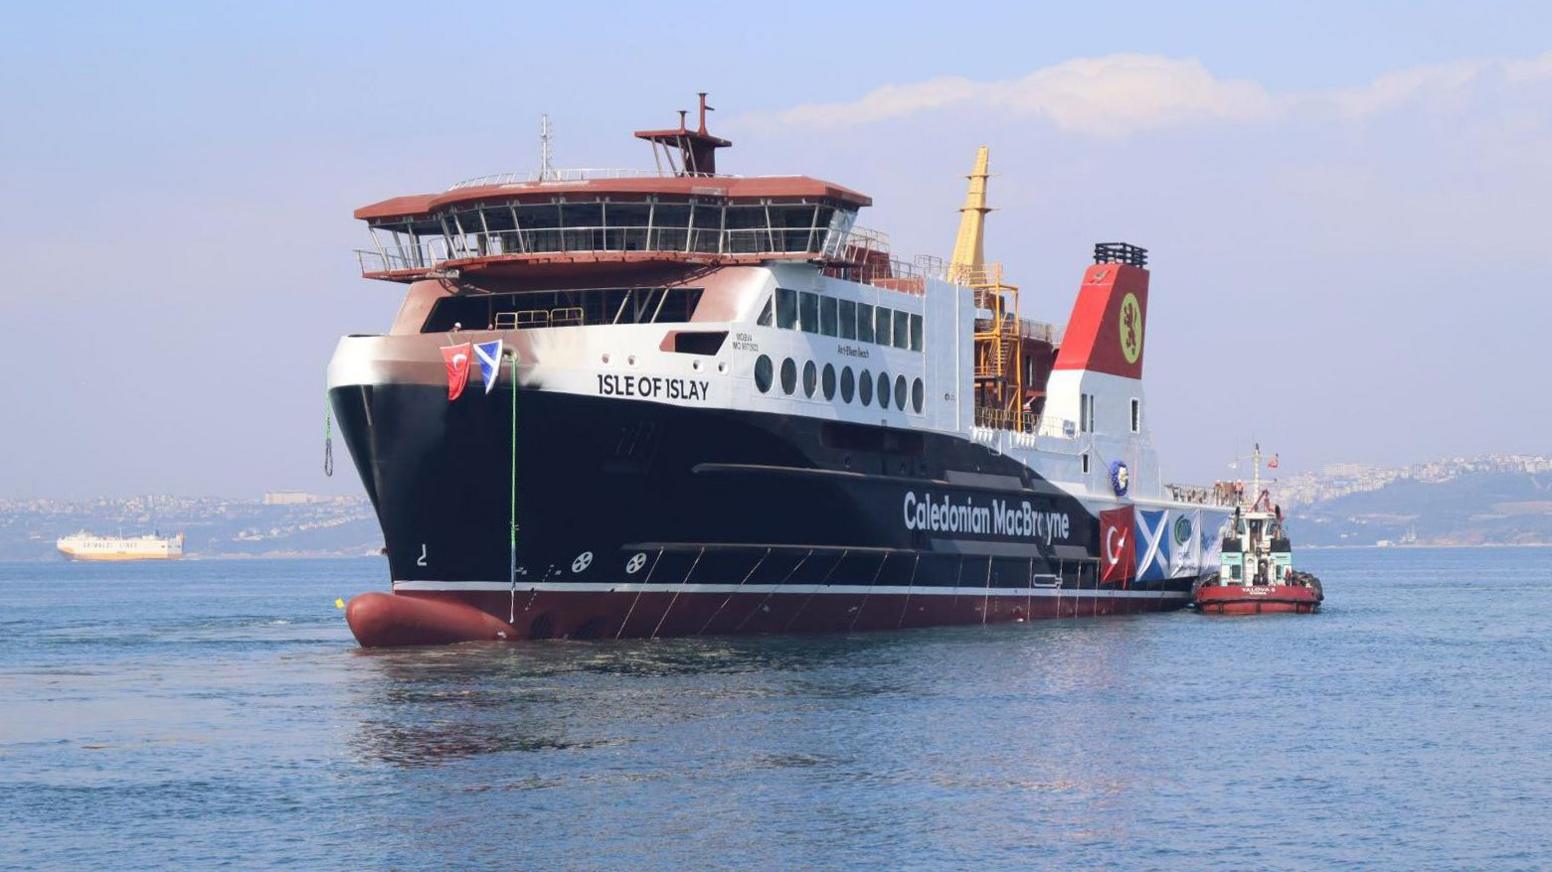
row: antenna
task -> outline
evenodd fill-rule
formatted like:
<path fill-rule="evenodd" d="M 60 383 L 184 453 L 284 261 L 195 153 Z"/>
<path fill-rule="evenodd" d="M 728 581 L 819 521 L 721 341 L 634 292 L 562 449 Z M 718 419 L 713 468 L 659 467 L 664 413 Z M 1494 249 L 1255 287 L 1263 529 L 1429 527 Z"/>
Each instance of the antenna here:
<path fill-rule="evenodd" d="M 540 181 L 553 179 L 555 174 L 552 163 L 552 129 L 548 114 L 541 114 L 540 131 Z"/>

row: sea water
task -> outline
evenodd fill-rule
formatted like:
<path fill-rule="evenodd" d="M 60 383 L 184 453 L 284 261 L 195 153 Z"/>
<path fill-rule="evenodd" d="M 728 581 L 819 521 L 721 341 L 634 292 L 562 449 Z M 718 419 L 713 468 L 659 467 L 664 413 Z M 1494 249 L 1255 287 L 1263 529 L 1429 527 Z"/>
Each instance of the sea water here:
<path fill-rule="evenodd" d="M 1303 551 L 1300 564 L 1324 577 L 1327 606 L 1316 616 L 1207 617 L 1193 612 L 850 635 L 496 644 L 376 652 L 357 649 L 333 600 L 384 585 L 379 559 L 0 565 L 0 864 L 22 868 L 237 868 L 246 869 L 976 867 L 1176 869 L 1319 868 L 1528 869 L 1552 866 L 1552 551 L 1535 549 Z"/>

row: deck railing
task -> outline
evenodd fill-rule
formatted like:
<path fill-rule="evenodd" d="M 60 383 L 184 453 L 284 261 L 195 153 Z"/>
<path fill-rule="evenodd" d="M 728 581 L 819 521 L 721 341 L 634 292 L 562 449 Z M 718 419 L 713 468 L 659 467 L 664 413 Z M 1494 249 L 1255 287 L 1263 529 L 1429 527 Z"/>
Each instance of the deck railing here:
<path fill-rule="evenodd" d="M 534 171 L 490 174 L 460 181 L 451 186 L 448 191 L 474 187 L 552 182 L 564 183 L 581 181 L 638 178 L 655 178 L 681 176 L 709 178 L 738 178 L 724 174 L 694 173 L 682 173 L 654 170 L 627 168 L 568 168 L 548 170 L 548 172 Z"/>
<path fill-rule="evenodd" d="M 1027 411 L 1016 412 L 985 406 L 975 408 L 975 426 L 996 430 L 1008 430 L 1034 434 L 1045 437 L 1072 439 L 1078 436 L 1077 422 L 1051 415 L 1041 415 Z"/>

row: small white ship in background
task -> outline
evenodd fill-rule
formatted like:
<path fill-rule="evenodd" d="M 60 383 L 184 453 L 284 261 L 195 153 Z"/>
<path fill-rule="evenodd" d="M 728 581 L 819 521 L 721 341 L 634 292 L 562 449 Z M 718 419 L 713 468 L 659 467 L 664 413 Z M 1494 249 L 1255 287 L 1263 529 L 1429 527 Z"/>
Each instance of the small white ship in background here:
<path fill-rule="evenodd" d="M 179 559 L 183 556 L 184 534 L 168 537 L 151 534 L 136 537 L 110 536 L 97 536 L 83 530 L 75 534 L 59 538 L 55 544 L 59 552 L 72 560 L 119 561 Z"/>

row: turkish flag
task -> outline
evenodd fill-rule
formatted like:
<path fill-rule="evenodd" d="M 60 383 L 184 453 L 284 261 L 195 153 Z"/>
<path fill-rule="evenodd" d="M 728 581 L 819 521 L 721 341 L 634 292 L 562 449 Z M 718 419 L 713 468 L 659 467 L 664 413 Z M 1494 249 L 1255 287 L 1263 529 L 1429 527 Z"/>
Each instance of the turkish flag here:
<path fill-rule="evenodd" d="M 448 401 L 456 400 L 462 393 L 468 381 L 471 365 L 472 343 L 464 343 L 457 345 L 442 347 L 441 351 L 448 377 Z"/>
<path fill-rule="evenodd" d="M 1135 576 L 1135 556 L 1133 508 L 1129 505 L 1120 508 L 1100 512 L 1100 554 L 1101 582 L 1124 582 Z"/>

